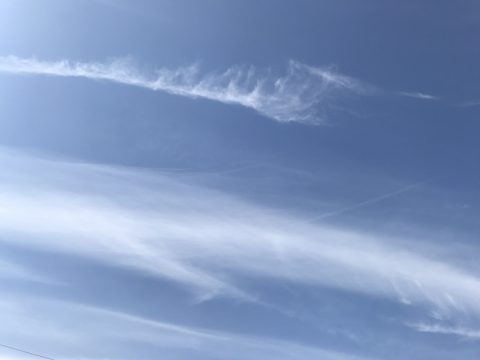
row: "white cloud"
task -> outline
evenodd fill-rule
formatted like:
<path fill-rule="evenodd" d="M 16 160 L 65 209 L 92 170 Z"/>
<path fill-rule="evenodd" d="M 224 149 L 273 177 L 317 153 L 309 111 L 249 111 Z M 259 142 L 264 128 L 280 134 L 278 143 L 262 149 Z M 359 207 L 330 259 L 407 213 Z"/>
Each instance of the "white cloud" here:
<path fill-rule="evenodd" d="M 471 340 L 480 340 L 480 330 L 475 330 L 467 327 L 459 326 L 447 326 L 439 324 L 434 324 L 419 323 L 415 324 L 410 324 L 409 326 L 420 332 L 436 334 L 445 335 L 452 335 Z"/>
<path fill-rule="evenodd" d="M 159 69 L 153 72 L 141 72 L 130 60 L 120 59 L 105 63 L 61 61 L 43 61 L 32 58 L 21 58 L 14 56 L 0 57 L 0 72 L 15 74 L 25 74 L 67 77 L 79 77 L 88 79 L 109 81 L 192 98 L 203 98 L 227 104 L 234 104 L 253 109 L 263 115 L 281 122 L 299 122 L 318 124 L 326 122 L 328 109 L 338 98 L 348 94 L 366 93 L 370 89 L 358 81 L 328 69 L 317 68 L 305 65 L 295 61 L 289 61 L 285 74 L 276 74 L 271 70 L 260 70 L 253 67 L 232 67 L 223 72 L 216 72 L 201 74 L 197 66 L 174 69 Z"/>
<path fill-rule="evenodd" d="M 478 275 L 458 268 L 444 259 L 434 259 L 419 250 L 412 240 L 410 249 L 400 245 L 403 241 L 391 237 L 322 225 L 310 224 L 292 216 L 278 214 L 273 210 L 247 203 L 225 194 L 181 183 L 172 175 L 158 174 L 104 166 L 53 161 L 8 154 L 0 157 L 0 233 L 9 233 L 2 241 L 9 240 L 35 247 L 92 257 L 109 264 L 129 267 L 182 283 L 205 297 L 224 295 L 253 300 L 247 290 L 236 286 L 236 279 L 248 275 L 260 280 L 272 278 L 312 286 L 329 286 L 397 300 L 410 304 L 427 304 L 443 311 L 470 311 L 479 314 L 480 280 Z"/>
<path fill-rule="evenodd" d="M 402 96 L 414 98 L 422 100 L 439 100 L 439 97 L 433 95 L 420 92 L 399 92 L 398 94 Z"/>
<path fill-rule="evenodd" d="M 0 329 L 0 336 L 4 342 L 14 343 L 16 347 L 54 358 L 69 359 L 156 359 L 159 355 L 171 359 L 180 359 L 193 358 L 200 359 L 223 358 L 239 360 L 245 359 L 292 360 L 316 359 L 335 360 L 360 360 L 360 358 L 337 352 L 276 339 L 255 337 L 220 331 L 209 330 L 144 318 L 118 311 L 68 302 L 49 300 L 32 297 L 10 297 L 3 294 L 0 306 L 2 325 Z M 4 351 L 6 355 L 18 355 L 13 351 Z"/>

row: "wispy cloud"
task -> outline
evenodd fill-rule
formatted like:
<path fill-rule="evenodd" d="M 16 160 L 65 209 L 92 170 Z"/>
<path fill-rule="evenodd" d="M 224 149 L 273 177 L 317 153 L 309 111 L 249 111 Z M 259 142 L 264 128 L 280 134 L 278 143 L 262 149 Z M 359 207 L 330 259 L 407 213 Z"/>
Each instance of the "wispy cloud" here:
<path fill-rule="evenodd" d="M 26 268 L 14 263 L 10 262 L 11 261 L 0 260 L 0 278 L 7 279 L 12 278 L 10 279 L 21 280 L 38 282 L 47 283 L 51 283 L 52 281 L 46 277 L 40 275 Z"/>
<path fill-rule="evenodd" d="M 458 103 L 457 106 L 460 107 L 468 108 L 469 107 L 475 107 L 480 106 L 480 100 L 469 100 L 471 101 L 466 101 Z"/>
<path fill-rule="evenodd" d="M 419 92 L 399 92 L 398 94 L 402 96 L 414 98 L 422 100 L 438 100 L 441 99 L 437 96 L 432 95 L 430 94 Z"/>
<path fill-rule="evenodd" d="M 214 72 L 202 74 L 197 66 L 173 69 L 158 69 L 154 71 L 142 71 L 129 59 L 119 59 L 104 63 L 63 61 L 44 61 L 33 58 L 21 58 L 14 56 L 0 57 L 0 72 L 15 74 L 25 74 L 83 78 L 108 81 L 129 85 L 186 97 L 207 99 L 227 104 L 235 104 L 250 108 L 265 116 L 281 122 L 300 122 L 312 124 L 320 124 L 326 122 L 329 108 L 339 99 L 347 95 L 370 92 L 369 87 L 352 78 L 338 73 L 333 70 L 308 66 L 295 61 L 289 61 L 285 72 L 279 74 L 271 69 L 258 69 L 252 66 L 248 67 L 236 66 L 221 72 Z"/>
<path fill-rule="evenodd" d="M 258 360 L 302 360 L 311 358 L 330 360 L 361 360 L 358 357 L 317 347 L 269 338 L 256 337 L 222 331 L 193 327 L 140 317 L 116 310 L 111 310 L 69 302 L 50 300 L 32 297 L 20 297 L 2 296 L 0 307 L 2 314 L 2 326 L 0 330 L 0 336 L 4 342 L 55 358 L 68 359 L 103 359 L 107 358 L 124 359 L 157 359 L 159 354 L 170 359 L 179 359 L 192 358 L 199 359 L 226 358 L 238 360 L 249 359 Z M 18 355 L 13 351 L 4 350 L 5 355 Z M 3 355 L 0 348 L 0 360 Z"/>
<path fill-rule="evenodd" d="M 140 270 L 181 283 L 198 292 L 202 298 L 221 295 L 252 299 L 247 289 L 239 288 L 235 281 L 245 276 L 254 277 L 259 280 L 272 278 L 312 286 L 330 286 L 356 292 L 398 300 L 411 304 L 426 304 L 445 311 L 470 311 L 479 314 L 480 280 L 478 275 L 458 268 L 443 259 L 435 259 L 414 247 L 406 249 L 393 237 L 321 225 L 309 224 L 295 217 L 278 214 L 270 209 L 244 202 L 229 195 L 182 183 L 173 175 L 157 174 L 105 166 L 41 160 L 16 154 L 0 156 L 0 232 L 11 234 L 2 241 L 9 240 L 35 247 L 73 253 L 97 259 L 106 263 Z"/>
<path fill-rule="evenodd" d="M 313 222 L 324 219 L 330 217 L 339 215 L 367 206 L 383 201 L 415 189 L 424 185 L 428 182 L 427 181 L 419 182 L 405 186 L 401 188 L 391 192 L 374 197 L 368 199 L 339 209 L 321 214 L 310 219 L 311 222 Z"/>
<path fill-rule="evenodd" d="M 477 330 L 462 326 L 448 326 L 439 324 L 416 323 L 418 324 L 409 324 L 409 326 L 420 332 L 436 334 L 447 335 L 452 335 L 471 340 L 480 340 L 480 330 Z"/>

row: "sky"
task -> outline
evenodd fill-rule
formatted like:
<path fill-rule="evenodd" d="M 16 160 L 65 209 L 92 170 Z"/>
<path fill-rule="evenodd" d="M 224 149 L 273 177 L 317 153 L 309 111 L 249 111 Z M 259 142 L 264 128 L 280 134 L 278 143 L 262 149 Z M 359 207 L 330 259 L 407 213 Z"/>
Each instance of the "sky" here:
<path fill-rule="evenodd" d="M 477 359 L 480 351 L 479 173 L 480 57 L 480 5 L 477 1 L 309 0 L 84 0 L 0 0 L 0 360 L 52 359 L 57 360 L 224 360 L 288 360 Z"/>

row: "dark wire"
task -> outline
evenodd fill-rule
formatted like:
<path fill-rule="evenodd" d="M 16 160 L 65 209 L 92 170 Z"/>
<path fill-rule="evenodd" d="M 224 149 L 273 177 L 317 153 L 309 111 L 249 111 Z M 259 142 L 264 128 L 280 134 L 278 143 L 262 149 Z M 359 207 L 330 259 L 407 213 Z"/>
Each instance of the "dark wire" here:
<path fill-rule="evenodd" d="M 49 360 L 54 360 L 56 359 L 31 352 L 18 348 L 4 344 L 1 344 L 0 342 L 0 346 L 5 348 L 19 352 L 33 356 Z"/>

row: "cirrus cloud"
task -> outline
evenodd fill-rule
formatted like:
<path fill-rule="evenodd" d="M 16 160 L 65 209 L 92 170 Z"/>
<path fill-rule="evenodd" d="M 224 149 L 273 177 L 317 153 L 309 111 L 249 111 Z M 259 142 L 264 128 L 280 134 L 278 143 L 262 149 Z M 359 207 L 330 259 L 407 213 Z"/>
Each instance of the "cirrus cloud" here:
<path fill-rule="evenodd" d="M 283 74 L 269 69 L 259 69 L 253 66 L 234 66 L 220 72 L 202 73 L 197 65 L 173 69 L 162 68 L 151 71 L 141 71 L 130 59 L 117 59 L 107 62 L 79 62 L 67 60 L 53 61 L 45 61 L 34 58 L 22 58 L 15 56 L 2 56 L 0 60 L 0 72 L 14 74 L 25 74 L 64 77 L 74 77 L 113 82 L 190 98 L 206 99 L 226 104 L 238 105 L 252 109 L 265 116 L 280 122 L 298 122 L 312 124 L 321 124 L 327 122 L 329 112 L 340 98 L 356 94 L 367 94 L 372 88 L 353 78 L 340 74 L 329 68 L 312 67 L 293 60 L 289 61 Z"/>

